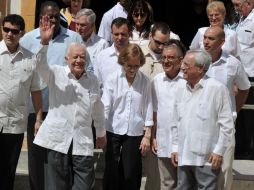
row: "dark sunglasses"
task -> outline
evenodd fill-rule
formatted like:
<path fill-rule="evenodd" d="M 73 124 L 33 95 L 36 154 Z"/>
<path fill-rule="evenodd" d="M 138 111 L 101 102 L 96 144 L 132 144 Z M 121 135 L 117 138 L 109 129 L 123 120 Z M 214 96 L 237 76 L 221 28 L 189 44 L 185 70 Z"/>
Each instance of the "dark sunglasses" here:
<path fill-rule="evenodd" d="M 20 30 L 18 29 L 11 29 L 7 27 L 3 27 L 3 31 L 6 33 L 12 32 L 11 33 L 15 35 L 16 35 L 20 33 Z"/>
<path fill-rule="evenodd" d="M 138 17 L 140 16 L 142 18 L 146 16 L 146 14 L 144 13 L 133 13 L 133 16 L 137 18 Z"/>
<path fill-rule="evenodd" d="M 161 42 L 157 40 L 156 40 L 153 38 L 152 38 L 155 43 L 159 46 L 161 45 L 165 46 L 168 45 L 168 42 Z"/>

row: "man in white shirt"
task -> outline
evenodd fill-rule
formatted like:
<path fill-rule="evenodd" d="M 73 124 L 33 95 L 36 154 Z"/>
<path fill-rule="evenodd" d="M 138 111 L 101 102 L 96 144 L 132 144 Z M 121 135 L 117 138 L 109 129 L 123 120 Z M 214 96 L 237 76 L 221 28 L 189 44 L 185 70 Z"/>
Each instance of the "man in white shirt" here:
<path fill-rule="evenodd" d="M 93 10 L 84 8 L 86 9 L 82 9 L 77 13 L 76 18 L 76 27 L 77 31 L 81 36 L 83 40 L 87 50 L 90 56 L 92 63 L 94 63 L 96 55 L 102 50 L 108 47 L 109 45 L 107 41 L 95 34 L 94 29 L 96 18 L 96 16 Z"/>
<path fill-rule="evenodd" d="M 253 109 L 254 105 L 254 83 L 253 85 L 254 79 L 254 0 L 232 0 L 234 7 L 235 11 L 239 13 L 241 16 L 240 20 L 236 29 L 238 39 L 240 43 L 241 51 L 240 58 L 242 63 L 251 83 L 252 83 L 252 87 L 250 88 L 248 97 L 246 101 L 246 104 L 250 105 Z M 243 109 L 239 114 L 236 123 L 236 131 L 237 129 L 236 138 L 236 155 L 240 156 L 244 159 L 254 159 L 254 144 L 253 146 L 254 138 L 253 125 L 254 121 L 253 114 L 253 110 L 249 110 Z"/>
<path fill-rule="evenodd" d="M 237 114 L 245 102 L 247 98 L 250 85 L 247 75 L 244 70 L 243 66 L 239 60 L 233 56 L 228 54 L 226 51 L 222 50 L 222 47 L 225 41 L 225 35 L 224 30 L 218 26 L 214 26 L 207 29 L 204 34 L 204 39 L 203 41 L 205 50 L 211 55 L 212 59 L 212 63 L 209 68 L 206 74 L 210 77 L 215 79 L 223 83 L 228 89 L 230 95 L 231 103 L 231 110 L 236 119 Z M 227 149 L 224 156 L 224 161 L 222 165 L 222 173 L 220 179 L 219 188 L 223 190 L 230 190 L 233 182 L 233 173 L 232 166 L 234 158 L 235 141 L 235 137 L 233 133 L 230 145 Z M 235 95 L 235 93 L 236 87 L 238 92 Z"/>
<path fill-rule="evenodd" d="M 172 190 L 176 188 L 177 182 L 177 169 L 172 164 L 170 160 L 172 144 L 171 143 L 171 130 L 170 125 L 172 118 L 172 113 L 174 102 L 175 95 L 175 91 L 178 85 L 184 85 L 186 82 L 182 77 L 181 73 L 179 73 L 182 59 L 185 53 L 185 47 L 181 45 L 180 41 L 176 40 L 170 40 L 169 42 L 170 44 L 163 49 L 162 55 L 161 62 L 164 72 L 156 75 L 152 82 L 152 89 L 153 109 L 154 113 L 153 115 L 154 125 L 152 128 L 152 149 L 153 153 L 157 155 L 158 159 L 158 164 L 160 180 L 160 190 Z"/>
<path fill-rule="evenodd" d="M 47 58 L 48 64 L 66 65 L 66 62 L 64 58 L 69 44 L 73 42 L 78 42 L 82 43 L 83 41 L 80 35 L 77 33 L 61 26 L 60 23 L 60 10 L 56 2 L 52 1 L 46 1 L 41 5 L 40 12 L 40 16 L 46 15 L 50 16 L 52 24 L 54 24 L 54 33 L 52 38 L 49 44 L 48 49 Z M 27 133 L 28 151 L 28 159 L 29 181 L 31 190 L 44 190 L 44 172 L 45 156 L 46 152 L 44 148 L 38 146 L 33 143 L 35 131 L 30 127 L 33 126 L 36 120 L 32 106 L 30 103 L 29 110 L 30 113 L 28 119 Z M 25 48 L 30 50 L 32 53 L 36 54 L 41 47 L 40 40 L 41 42 L 40 32 L 40 28 L 36 28 L 23 36 L 20 42 Z M 43 117 L 44 119 L 48 111 L 49 102 L 48 101 L 48 88 L 46 88 L 42 91 L 43 103 Z M 88 63 L 90 64 L 86 64 L 86 71 L 93 71 L 91 62 Z"/>
<path fill-rule="evenodd" d="M 169 27 L 167 23 L 161 22 L 156 22 L 152 27 L 151 31 L 149 35 L 149 42 L 148 44 L 141 47 L 146 59 L 146 61 L 144 65 L 140 68 L 141 73 L 142 72 L 151 80 L 158 74 L 163 72 L 163 68 L 160 62 L 160 61 L 162 54 L 163 48 L 167 45 L 169 41 L 171 36 L 171 32 Z M 158 160 L 156 156 L 151 152 L 153 151 L 149 151 L 146 155 L 143 160 L 144 164 L 144 172 L 147 178 L 146 177 L 146 182 L 145 189 L 148 190 L 160 190 L 160 182 L 158 164 Z M 178 37 L 174 35 L 173 37 Z"/>
<path fill-rule="evenodd" d="M 112 21 L 116 18 L 120 17 L 127 18 L 128 12 L 132 2 L 132 0 L 119 0 L 119 2 L 113 7 L 105 13 L 104 14 L 101 21 L 98 33 L 98 35 L 108 41 L 110 45 L 114 42 L 113 41 L 111 34 L 111 31 Z"/>
<path fill-rule="evenodd" d="M 181 87 L 176 90 L 176 98 L 173 112 L 172 133 L 172 150 L 171 159 L 173 164 L 178 167 L 178 183 L 177 188 L 182 190 L 195 189 L 195 187 L 199 189 L 206 189 L 208 188 L 216 190 L 218 185 L 218 178 L 224 154 L 233 134 L 233 125 L 234 127 L 229 95 L 226 86 L 212 78 L 205 75 L 212 60 L 208 53 L 201 49 L 189 50 L 183 59 L 181 68 L 183 72 L 183 77 L 187 82 L 186 86 Z"/>
<path fill-rule="evenodd" d="M 120 17 L 115 19 L 114 19 L 111 26 L 112 31 L 112 35 L 114 43 L 109 47 L 103 50 L 98 54 L 97 55 L 94 64 L 94 72 L 96 76 L 97 76 L 101 86 L 103 89 L 103 85 L 110 74 L 115 71 L 121 69 L 121 65 L 118 64 L 118 56 L 121 51 L 129 44 L 129 38 L 131 34 L 131 27 L 127 19 Z"/>
<path fill-rule="evenodd" d="M 3 18 L 2 25 L 2 31 L 3 39 L 0 43 L 0 155 L 0 190 L 12 190 L 14 182 L 16 169 L 22 145 L 27 123 L 28 111 L 28 103 L 27 99 L 29 98 L 30 92 L 33 99 L 34 99 L 33 104 L 35 112 L 36 122 L 32 127 L 34 131 L 38 130 L 42 116 L 42 100 L 41 93 L 42 85 L 38 75 L 33 66 L 36 61 L 36 59 L 31 52 L 26 49 L 19 43 L 20 39 L 25 33 L 25 24 L 24 20 L 21 16 L 14 14 L 10 14 Z"/>
<path fill-rule="evenodd" d="M 81 43 L 74 42 L 70 44 L 65 58 L 68 64 L 67 66 L 55 65 L 47 65 L 47 57 L 43 54 L 38 56 L 43 60 L 41 64 L 37 64 L 36 70 L 47 84 L 49 89 L 49 110 L 46 118 L 43 122 L 35 138 L 34 143 L 47 149 L 46 180 L 46 189 L 93 189 L 95 180 L 94 174 L 93 155 L 94 145 L 91 124 L 93 119 L 96 132 L 96 148 L 103 148 L 106 142 L 104 123 L 104 107 L 100 98 L 99 84 L 95 76 L 89 72 L 86 72 L 85 68 L 87 52 L 85 48 Z M 41 36 L 41 44 L 46 46 L 44 54 L 47 50 L 47 46 L 53 33 L 53 28 L 48 16 L 42 16 L 42 24 L 41 31 L 44 31 Z"/>

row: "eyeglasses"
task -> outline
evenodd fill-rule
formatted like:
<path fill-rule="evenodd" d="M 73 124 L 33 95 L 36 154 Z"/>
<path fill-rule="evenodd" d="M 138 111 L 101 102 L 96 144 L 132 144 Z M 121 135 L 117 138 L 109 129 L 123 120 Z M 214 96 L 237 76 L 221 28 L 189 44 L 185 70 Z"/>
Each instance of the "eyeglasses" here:
<path fill-rule="evenodd" d="M 179 59 L 178 57 L 163 57 L 159 60 L 160 62 L 161 63 L 171 63 Z"/>
<path fill-rule="evenodd" d="M 18 29 L 12 29 L 7 27 L 3 27 L 3 31 L 6 33 L 12 32 L 11 33 L 15 35 L 16 35 L 20 33 L 20 30 Z"/>
<path fill-rule="evenodd" d="M 182 62 L 181 67 L 182 71 L 183 69 L 188 70 L 196 66 L 194 65 L 190 65 L 184 62 Z"/>
<path fill-rule="evenodd" d="M 146 14 L 144 13 L 139 13 L 135 12 L 137 13 L 133 13 L 133 16 L 137 18 L 140 16 L 142 18 L 146 16 Z"/>
<path fill-rule="evenodd" d="M 153 38 L 152 38 L 155 43 L 159 46 L 161 45 L 164 46 L 168 45 L 168 41 L 166 42 L 162 42 L 157 40 Z"/>
<path fill-rule="evenodd" d="M 132 70 L 136 70 L 140 68 L 140 65 L 131 65 L 127 64 L 127 66 L 125 63 L 124 67 L 125 65 L 126 69 L 130 70 L 134 69 Z"/>

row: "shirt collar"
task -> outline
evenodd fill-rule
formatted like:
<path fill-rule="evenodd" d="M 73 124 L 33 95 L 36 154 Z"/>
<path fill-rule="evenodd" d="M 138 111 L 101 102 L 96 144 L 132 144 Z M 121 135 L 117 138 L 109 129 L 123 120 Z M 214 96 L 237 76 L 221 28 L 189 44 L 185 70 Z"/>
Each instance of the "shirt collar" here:
<path fill-rule="evenodd" d="M 216 66 L 226 63 L 227 59 L 229 55 L 224 51 L 222 51 L 222 53 L 219 59 L 213 63 L 209 65 L 211 66 L 210 67 Z"/>
<path fill-rule="evenodd" d="M 183 75 L 181 71 L 180 71 L 175 78 L 171 79 L 167 76 L 165 72 L 164 72 L 163 76 L 163 80 L 166 81 L 176 81 L 183 78 Z"/>
<path fill-rule="evenodd" d="M 157 54 L 153 52 L 149 47 L 149 42 L 148 44 L 142 47 L 142 51 L 143 51 L 145 57 L 150 57 L 148 56 L 153 57 L 151 58 L 155 61 L 159 61 L 158 60 L 155 54 Z"/>
<path fill-rule="evenodd" d="M 204 75 L 204 77 L 200 79 L 200 81 L 193 87 L 195 88 L 191 88 L 191 87 L 188 83 L 187 81 L 186 85 L 188 90 L 192 92 L 197 91 L 199 89 L 204 87 L 206 83 L 208 78 L 210 78 L 206 75 Z"/>
<path fill-rule="evenodd" d="M 0 43 L 0 54 L 6 53 L 10 53 L 3 39 Z M 23 55 L 24 55 L 24 49 L 21 45 L 20 47 L 20 43 L 17 49 L 16 54 L 16 55 L 20 53 Z"/>
<path fill-rule="evenodd" d="M 65 66 L 64 67 L 64 68 L 66 75 L 70 78 L 77 80 L 74 75 L 72 74 L 68 65 L 67 65 Z M 87 72 L 86 72 L 80 77 L 82 78 L 78 79 L 79 80 L 84 77 L 88 77 Z"/>
<path fill-rule="evenodd" d="M 96 33 L 92 32 L 91 36 L 88 38 L 86 42 L 83 43 L 88 44 L 90 44 L 88 43 L 94 44 L 95 40 L 95 34 Z"/>

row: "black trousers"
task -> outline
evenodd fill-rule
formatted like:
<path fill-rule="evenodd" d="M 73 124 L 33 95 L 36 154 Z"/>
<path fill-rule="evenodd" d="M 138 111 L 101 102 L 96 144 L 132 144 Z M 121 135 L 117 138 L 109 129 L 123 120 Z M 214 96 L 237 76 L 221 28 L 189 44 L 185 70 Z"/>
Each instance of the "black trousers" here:
<path fill-rule="evenodd" d="M 107 132 L 107 142 L 105 158 L 105 165 L 104 180 L 103 184 L 104 186 L 104 190 L 139 190 L 141 185 L 142 170 L 141 153 L 139 149 L 140 144 L 143 136 L 134 136 L 120 135 L 114 134 L 110 132 Z"/>
<path fill-rule="evenodd" d="M 3 190 L 12 190 L 13 188 L 15 178 L 15 174 L 18 161 L 20 154 L 24 136 L 24 133 L 20 134 L 7 134 L 0 132 L 0 183 L 0 189 Z"/>
<path fill-rule="evenodd" d="M 33 143 L 34 137 L 34 127 L 36 119 L 36 118 L 35 114 L 30 114 L 28 118 L 27 133 L 28 154 L 28 161 L 29 179 L 30 189 L 33 190 L 44 190 L 44 175 L 45 177 L 44 171 L 46 156 L 46 149 L 37 145 Z M 43 120 L 46 116 L 47 114 L 45 111 L 43 114 Z"/>
<path fill-rule="evenodd" d="M 254 110 L 249 109 L 249 110 L 246 109 L 242 109 L 239 113 L 236 122 L 236 132 L 235 137 L 236 135 L 236 141 L 235 158 L 238 159 L 254 159 Z M 254 87 L 250 87 L 248 97 L 246 101 L 246 104 L 254 105 Z M 249 78 L 250 82 L 254 82 L 254 77 Z"/>
<path fill-rule="evenodd" d="M 45 190 L 93 190 L 95 182 L 94 161 L 92 156 L 84 156 L 72 155 L 72 144 L 69 150 L 67 155 L 56 151 L 51 150 L 47 149 L 47 161 L 45 173 L 46 173 L 45 184 Z"/>

